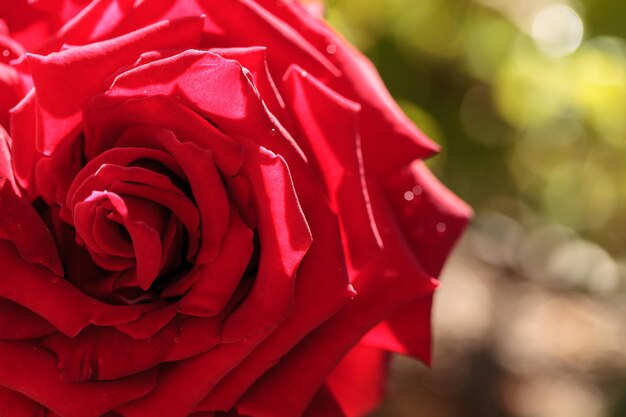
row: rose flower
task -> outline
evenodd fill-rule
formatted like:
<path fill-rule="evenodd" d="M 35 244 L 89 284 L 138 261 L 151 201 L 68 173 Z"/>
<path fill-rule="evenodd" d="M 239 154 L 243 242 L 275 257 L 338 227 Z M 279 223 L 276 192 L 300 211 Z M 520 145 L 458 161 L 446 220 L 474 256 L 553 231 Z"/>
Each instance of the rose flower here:
<path fill-rule="evenodd" d="M 237 0 L 103 0 L 91 2 L 44 41 L 5 64 L 31 89 L 10 112 L 10 135 L 0 128 L 0 415 L 11 417 L 39 415 L 70 417 L 182 417 L 191 416 L 312 417 L 361 416 L 372 410 L 382 399 L 390 351 L 430 361 L 430 313 L 432 297 L 443 262 L 465 226 L 471 211 L 432 176 L 421 160 L 438 150 L 398 109 L 370 63 L 313 14 L 296 2 Z"/>

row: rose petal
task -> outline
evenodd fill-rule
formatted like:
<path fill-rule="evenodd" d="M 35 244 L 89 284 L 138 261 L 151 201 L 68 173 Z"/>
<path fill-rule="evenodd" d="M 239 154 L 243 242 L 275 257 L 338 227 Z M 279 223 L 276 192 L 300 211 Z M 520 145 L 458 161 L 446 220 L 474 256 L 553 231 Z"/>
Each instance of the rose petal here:
<path fill-rule="evenodd" d="M 335 397 L 325 384 L 323 385 L 310 403 L 303 415 L 303 417 L 346 417 L 346 416 L 337 401 Z"/>
<path fill-rule="evenodd" d="M 13 176 L 10 151 L 8 145 L 9 137 L 0 125 L 0 239 L 13 243 L 19 252 L 19 257 L 25 262 L 41 264 L 59 276 L 63 276 L 63 268 L 61 264 L 55 242 L 45 224 L 31 205 L 21 194 Z"/>
<path fill-rule="evenodd" d="M 384 245 L 383 256 L 370 265 L 354 282 L 358 296 L 332 318 L 317 329 L 291 351 L 244 395 L 237 405 L 240 412 L 261 417 L 280 415 L 285 417 L 300 416 L 327 376 L 337 364 L 368 330 L 404 305 L 433 291 L 437 283 L 423 272 L 401 236 L 401 230 L 393 222 L 393 218 L 379 190 L 371 186 L 374 214 L 381 231 Z"/>
<path fill-rule="evenodd" d="M 119 145 L 130 142 L 161 147 L 174 157 L 183 170 L 192 192 L 201 218 L 201 232 L 202 244 L 199 250 L 195 263 L 202 264 L 212 261 L 218 255 L 223 238 L 227 231 L 229 222 L 229 202 L 219 173 L 214 162 L 213 153 L 208 149 L 204 149 L 192 142 L 181 142 L 169 131 L 155 126 L 137 126 L 126 130 L 125 134 L 120 138 Z"/>
<path fill-rule="evenodd" d="M 354 296 L 354 292 L 348 282 L 340 238 L 339 226 L 335 215 L 331 213 L 318 186 L 310 185 L 301 192 L 303 207 L 314 238 L 313 242 L 299 269 L 292 312 L 276 330 L 240 364 L 223 379 L 195 409 L 199 410 L 229 410 L 250 386 L 265 372 L 274 365 L 301 340 L 321 324 L 332 316 Z"/>
<path fill-rule="evenodd" d="M 178 312 L 178 306 L 176 302 L 169 305 L 169 306 L 144 313 L 136 321 L 115 326 L 116 330 L 128 335 L 134 339 L 138 340 L 142 339 L 146 339 L 153 336 L 170 322 L 175 317 Z"/>
<path fill-rule="evenodd" d="M 344 75 L 340 77 L 328 78 L 326 85 L 349 99 L 362 105 L 361 128 L 365 168 L 373 173 L 392 172 L 418 158 L 425 158 L 438 151 L 439 147 L 414 125 L 401 110 L 389 93 L 374 66 L 360 52 L 350 45 L 327 24 L 321 19 L 311 14 L 297 1 L 263 1 L 263 5 L 278 18 L 296 30 Z M 291 61 L 317 76 L 314 70 L 301 61 L 295 59 Z M 267 44 L 256 38 L 255 43 Z M 379 158 L 383 153 L 386 158 Z"/>
<path fill-rule="evenodd" d="M 89 326 L 73 339 L 58 333 L 41 341 L 43 346 L 55 353 L 58 359 L 58 367 L 61 371 L 61 378 L 66 381 L 79 382 L 102 380 L 115 380 L 154 368 L 164 360 L 173 346 L 175 336 L 174 325 L 169 325 L 150 339 L 136 340 L 110 327 L 101 327 Z"/>
<path fill-rule="evenodd" d="M 389 365 L 390 355 L 385 351 L 360 344 L 358 344 L 346 355 L 328 377 L 327 384 L 334 397 L 348 417 L 355 417 L 368 415 L 378 407 L 384 398 Z"/>
<path fill-rule="evenodd" d="M 153 370 L 127 378 L 114 381 L 99 382 L 87 382 L 79 384 L 64 381 L 60 378 L 53 354 L 30 343 L 16 342 L 0 342 L 0 355 L 4 358 L 0 365 L 0 385 L 15 391 L 20 392 L 39 403 L 66 417 L 98 417 L 121 404 L 142 396 L 153 390 L 157 380 L 157 371 Z M 30 364 L 26 368 L 23 364 Z"/>
<path fill-rule="evenodd" d="M 123 20 L 125 15 L 131 10 L 134 0 L 95 0 L 89 2 L 83 9 L 57 31 L 41 45 L 38 45 L 35 51 L 40 54 L 46 54 L 60 50 L 63 44 L 78 45 L 83 45 L 104 39 L 110 38 L 111 33 L 116 26 Z"/>
<path fill-rule="evenodd" d="M 159 306 L 154 304 L 143 304 L 124 306 L 107 305 L 92 298 L 78 290 L 75 286 L 44 268 L 24 261 L 16 250 L 11 244 L 0 241 L 0 263 L 3 267 L 3 273 L 0 277 L 0 296 L 18 303 L 44 318 L 65 334 L 71 337 L 76 335 L 85 327 L 90 324 L 107 326 L 127 323 L 136 319 L 143 313 Z M 65 306 L 61 310 L 58 306 Z"/>
<path fill-rule="evenodd" d="M 222 333 L 223 340 L 227 343 L 247 338 L 252 333 L 262 333 L 277 326 L 291 310 L 297 269 L 311 244 L 312 236 L 296 195 L 287 166 L 282 158 L 249 142 L 247 144 L 242 173 L 250 177 L 259 224 L 258 229 L 261 251 L 257 275 L 250 293 L 242 303 L 226 320 Z"/>
<path fill-rule="evenodd" d="M 261 335 L 256 335 L 240 343 L 222 344 L 206 353 L 191 358 L 187 360 L 161 366 L 159 377 L 159 383 L 152 392 L 136 400 L 119 407 L 115 410 L 125 417 L 142 417 L 156 415 L 160 417 L 186 417 L 193 412 L 195 406 L 216 384 L 221 379 L 237 365 L 262 339 Z M 193 381 L 193 384 L 181 384 L 180 381 Z"/>
<path fill-rule="evenodd" d="M 57 331 L 49 322 L 25 308 L 11 301 L 4 299 L 0 299 L 0 340 L 23 340 L 34 339 L 46 336 Z"/>
<path fill-rule="evenodd" d="M 203 44 L 214 46 L 249 46 L 262 45 L 268 48 L 270 70 L 279 77 L 283 74 L 291 63 L 296 62 L 318 76 L 325 78 L 332 76 L 340 76 L 341 72 L 321 53 L 317 50 L 296 30 L 252 0 L 231 1 L 226 3 L 215 0 L 198 0 L 205 9 L 209 19 L 220 29 L 214 33 L 205 33 Z M 249 30 L 240 30 L 244 26 Z"/>
<path fill-rule="evenodd" d="M 173 97 L 205 116 L 222 130 L 228 132 L 228 127 L 237 128 L 248 116 L 248 103 L 252 100 L 258 100 L 249 80 L 238 62 L 226 59 L 207 51 L 188 50 L 177 55 L 152 62 L 126 72 L 117 77 L 106 95 L 113 97 L 131 97 L 139 95 L 163 95 Z M 201 89 L 196 87 L 202 85 Z"/>
<path fill-rule="evenodd" d="M 403 227 L 405 237 L 412 247 L 415 254 L 425 271 L 435 278 L 439 275 L 445 260 L 464 230 L 471 215 L 471 209 L 441 184 L 421 161 L 417 161 L 409 167 L 391 178 L 387 182 L 387 195 L 394 208 L 396 216 Z M 430 325 L 432 301 L 431 294 L 404 307 L 387 320 L 372 330 L 364 339 L 364 343 L 399 353 L 411 355 L 429 364 L 431 359 L 431 329 Z"/>
<path fill-rule="evenodd" d="M 363 344 L 393 352 L 411 356 L 422 361 L 427 365 L 431 365 L 432 355 L 432 331 L 431 324 L 433 295 L 429 294 L 403 307 L 392 316 L 372 329 L 362 340 Z"/>
<path fill-rule="evenodd" d="M 29 93 L 10 111 L 10 119 L 11 137 L 17 138 L 12 145 L 12 161 L 15 178 L 22 188 L 28 193 L 33 192 L 34 180 L 35 163 L 39 156 L 35 146 L 36 140 L 36 126 L 37 112 L 35 90 L 31 89 Z"/>
<path fill-rule="evenodd" d="M 61 213 L 62 218 L 67 222 L 72 224 L 72 220 L 70 211 L 73 206 L 88 197 L 94 187 L 84 187 L 84 183 L 88 180 L 90 176 L 94 176 L 106 164 L 118 166 L 127 166 L 141 160 L 149 160 L 160 164 L 168 170 L 180 178 L 184 178 L 184 173 L 172 156 L 158 149 L 153 149 L 129 147 L 110 149 L 100 154 L 94 159 L 88 162 L 76 175 L 66 193 L 67 197 Z M 83 185 L 83 192 L 77 192 Z"/>
<path fill-rule="evenodd" d="M 432 276 L 437 277 L 440 273 L 445 261 L 454 245 L 465 229 L 472 214 L 471 208 L 440 183 L 438 179 L 431 173 L 422 161 L 417 161 L 396 175 L 390 177 L 386 184 L 386 193 L 394 209 L 395 216 L 403 227 L 405 237 L 412 247 L 424 270 Z"/>
<path fill-rule="evenodd" d="M 170 98 L 159 95 L 158 91 L 153 96 L 130 99 L 120 97 L 112 97 L 118 92 L 114 86 L 108 96 L 100 96 L 95 98 L 85 112 L 86 155 L 91 159 L 112 147 L 140 147 L 148 149 L 157 147 L 158 142 L 141 134 L 135 129 L 144 129 L 160 127 L 171 132 L 180 143 L 190 142 L 212 151 L 220 171 L 228 175 L 234 175 L 241 166 L 242 156 L 242 147 L 232 139 L 225 135 L 189 108 L 178 102 L 175 97 Z M 128 129 L 136 134 L 125 133 Z M 161 74 L 157 66 L 156 73 Z M 153 116 L 159 114 L 158 120 Z M 154 78 L 155 74 L 149 76 Z"/>
<path fill-rule="evenodd" d="M 79 47 L 71 48 L 59 53 L 53 53 L 47 56 L 29 55 L 29 62 L 37 96 L 38 119 L 41 124 L 35 149 L 49 156 L 61 140 L 78 126 L 81 117 L 80 113 L 87 99 L 104 90 L 106 79 L 119 68 L 133 63 L 141 53 L 147 50 L 162 48 L 195 47 L 198 43 L 203 20 L 197 16 L 168 22 L 162 22 L 126 35 L 110 40 Z M 69 90 L 73 91 L 71 95 L 65 94 Z M 90 77 L 81 76 L 88 72 Z"/>
<path fill-rule="evenodd" d="M 230 216 L 231 223 L 227 234 L 224 240 L 220 254 L 214 261 L 195 267 L 193 271 L 182 278 L 170 288 L 164 291 L 164 296 L 173 291 L 181 291 L 177 288 L 193 277 L 195 281 L 189 291 L 183 297 L 180 302 L 180 311 L 185 314 L 197 316 L 212 316 L 221 312 L 228 302 L 244 274 L 253 252 L 253 233 L 243 222 L 238 214 L 233 211 Z"/>
<path fill-rule="evenodd" d="M 267 47 L 249 47 L 247 48 L 215 48 L 210 51 L 227 59 L 231 59 L 237 61 L 245 68 L 250 71 L 255 86 L 259 92 L 260 96 L 272 114 L 281 121 L 281 123 L 289 128 L 291 123 L 287 116 L 284 102 L 273 79 L 268 67 L 267 54 Z"/>
<path fill-rule="evenodd" d="M 39 416 L 45 411 L 43 406 L 32 400 L 20 393 L 0 386 L 0 415 L 14 417 L 28 417 Z"/>
<path fill-rule="evenodd" d="M 9 110 L 14 107 L 25 93 L 17 71 L 12 67 L 1 62 L 0 63 L 0 126 L 9 129 Z M 2 47 L 0 44 L 0 50 Z"/>
<path fill-rule="evenodd" d="M 296 121 L 300 133 L 299 142 L 309 157 L 309 162 L 313 165 L 324 180 L 330 196 L 331 206 L 339 215 L 342 230 L 352 265 L 357 269 L 361 268 L 373 259 L 380 252 L 382 244 L 372 213 L 365 181 L 357 118 L 361 106 L 340 96 L 296 66 L 292 66 L 285 76 L 285 88 L 290 111 Z"/>

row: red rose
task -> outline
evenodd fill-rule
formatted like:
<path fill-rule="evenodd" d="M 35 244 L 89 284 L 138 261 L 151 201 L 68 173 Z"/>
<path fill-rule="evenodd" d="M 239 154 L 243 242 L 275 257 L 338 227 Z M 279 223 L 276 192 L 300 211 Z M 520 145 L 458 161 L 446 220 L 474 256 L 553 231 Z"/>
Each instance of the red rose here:
<path fill-rule="evenodd" d="M 11 137 L 0 130 L 0 413 L 11 417 L 45 412 L 64 417 L 222 416 L 297 417 L 364 415 L 380 401 L 390 350 L 429 361 L 431 300 L 444 259 L 466 224 L 470 210 L 437 182 L 420 161 L 437 148 L 412 125 L 393 102 L 370 63 L 298 3 L 281 1 L 95 0 L 41 45 L 26 59 L 34 88 L 11 112 Z"/>

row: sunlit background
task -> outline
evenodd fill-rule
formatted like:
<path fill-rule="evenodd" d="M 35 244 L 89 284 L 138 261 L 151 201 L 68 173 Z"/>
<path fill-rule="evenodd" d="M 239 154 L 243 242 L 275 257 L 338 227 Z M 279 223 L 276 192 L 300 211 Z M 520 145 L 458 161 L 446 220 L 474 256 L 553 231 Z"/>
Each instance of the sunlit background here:
<path fill-rule="evenodd" d="M 391 91 L 409 116 L 445 149 L 429 164 L 443 182 L 474 207 L 477 218 L 443 275 L 444 283 L 436 301 L 436 354 L 432 371 L 405 359 L 395 360 L 388 401 L 376 417 L 626 417 L 626 2 L 622 0 L 327 0 L 329 21 L 374 61 Z"/>

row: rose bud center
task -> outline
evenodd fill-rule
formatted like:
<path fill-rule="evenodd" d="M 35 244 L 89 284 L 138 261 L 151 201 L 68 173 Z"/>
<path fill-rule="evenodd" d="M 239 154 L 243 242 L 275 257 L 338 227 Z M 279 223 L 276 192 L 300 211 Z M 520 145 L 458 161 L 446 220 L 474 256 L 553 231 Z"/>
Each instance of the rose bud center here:
<path fill-rule="evenodd" d="M 67 204 L 71 216 L 68 220 L 75 226 L 77 243 L 85 247 L 96 264 L 102 269 L 118 273 L 116 289 L 137 289 L 136 293 L 150 290 L 158 279 L 179 269 L 196 255 L 200 246 L 200 217 L 194 201 L 183 189 L 180 168 L 166 152 L 142 149 L 141 158 L 134 156 L 131 148 L 118 148 L 107 151 L 87 164 L 75 179 L 68 193 Z"/>

